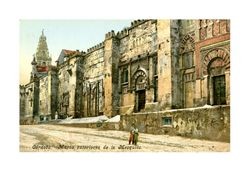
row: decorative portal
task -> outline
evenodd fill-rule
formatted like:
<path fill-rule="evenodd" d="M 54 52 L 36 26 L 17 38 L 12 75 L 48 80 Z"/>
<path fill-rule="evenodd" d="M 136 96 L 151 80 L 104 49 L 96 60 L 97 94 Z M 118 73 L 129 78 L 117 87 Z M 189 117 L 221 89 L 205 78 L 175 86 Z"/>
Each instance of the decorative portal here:
<path fill-rule="evenodd" d="M 219 105 L 226 104 L 226 87 L 225 72 L 230 69 L 230 62 L 229 55 L 225 50 L 221 49 L 216 49 L 211 51 L 205 56 L 204 61 L 204 66 L 206 63 L 205 69 L 207 70 L 203 70 L 203 74 L 207 74 L 208 76 L 208 104 L 215 105 Z"/>
<path fill-rule="evenodd" d="M 214 49 L 208 52 L 204 58 L 203 63 L 203 74 L 204 76 L 208 74 L 209 70 L 208 68 L 211 67 L 211 62 L 213 62 L 216 58 L 220 58 L 221 60 L 222 62 L 223 60 L 224 66 L 226 70 L 230 68 L 230 63 L 229 52 L 226 50 L 222 48 L 217 48 L 215 49 Z"/>
<path fill-rule="evenodd" d="M 145 71 L 143 70 L 137 70 L 137 72 L 135 73 L 133 78 L 135 86 L 135 98 L 136 96 L 135 101 L 136 101 L 135 104 L 135 112 L 139 112 L 143 109 L 145 108 L 146 98 L 146 94 L 147 80 L 147 76 Z"/>
<path fill-rule="evenodd" d="M 145 70 L 140 68 L 140 69 L 136 71 L 133 77 L 133 81 L 132 85 L 135 87 L 135 91 L 146 89 L 147 85 L 147 75 Z"/>

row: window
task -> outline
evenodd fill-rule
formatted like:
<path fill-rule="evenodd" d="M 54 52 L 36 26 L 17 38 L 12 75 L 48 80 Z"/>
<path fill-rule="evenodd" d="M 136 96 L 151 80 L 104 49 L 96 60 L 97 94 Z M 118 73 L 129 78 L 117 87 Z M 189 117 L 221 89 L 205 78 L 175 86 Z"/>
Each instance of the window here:
<path fill-rule="evenodd" d="M 163 117 L 162 120 L 162 125 L 165 126 L 171 126 L 172 124 L 172 117 Z"/>
<path fill-rule="evenodd" d="M 154 79 L 154 102 L 157 102 L 158 100 L 158 79 L 156 76 Z"/>
<path fill-rule="evenodd" d="M 30 107 L 32 107 L 33 101 L 34 100 L 30 99 Z"/>
<path fill-rule="evenodd" d="M 126 67 L 124 70 L 123 68 L 122 74 L 122 78 L 121 76 L 122 82 L 123 83 L 129 82 L 128 81 L 128 70 Z"/>
<path fill-rule="evenodd" d="M 187 52 L 189 53 L 184 53 L 183 56 L 183 68 L 190 68 L 194 65 L 193 58 L 193 53 L 191 52 Z"/>
<path fill-rule="evenodd" d="M 157 69 L 158 65 L 158 62 L 156 57 L 154 60 L 154 70 L 153 68 L 154 72 L 154 75 L 157 75 L 158 71 L 157 72 L 158 68 Z"/>

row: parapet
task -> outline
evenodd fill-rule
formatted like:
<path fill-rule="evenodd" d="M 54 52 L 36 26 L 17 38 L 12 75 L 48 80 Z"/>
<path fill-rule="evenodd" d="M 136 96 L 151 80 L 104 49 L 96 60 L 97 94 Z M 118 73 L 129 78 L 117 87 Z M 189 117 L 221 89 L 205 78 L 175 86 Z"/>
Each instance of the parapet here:
<path fill-rule="evenodd" d="M 97 50 L 104 47 L 104 42 L 102 42 L 98 44 L 88 49 L 87 48 L 87 53 L 89 53 Z"/>
<path fill-rule="evenodd" d="M 105 39 L 109 39 L 115 36 L 115 34 L 114 30 L 111 31 L 105 34 Z"/>
<path fill-rule="evenodd" d="M 122 38 L 128 35 L 129 34 L 128 29 L 127 27 L 125 28 L 119 32 L 117 32 L 117 36 L 118 38 Z"/>
<path fill-rule="evenodd" d="M 149 20 L 144 19 L 142 20 L 135 20 L 131 22 L 131 27 L 130 28 L 136 27 L 137 26 Z"/>

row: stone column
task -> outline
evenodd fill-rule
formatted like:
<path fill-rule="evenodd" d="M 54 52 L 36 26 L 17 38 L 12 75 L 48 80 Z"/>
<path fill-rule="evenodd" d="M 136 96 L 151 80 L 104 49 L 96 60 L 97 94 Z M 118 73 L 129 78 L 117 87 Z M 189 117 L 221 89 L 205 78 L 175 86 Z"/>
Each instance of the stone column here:
<path fill-rule="evenodd" d="M 152 57 L 148 57 L 149 59 L 149 64 L 147 65 L 149 65 L 148 69 L 149 67 L 148 74 L 148 86 L 147 86 L 148 88 L 146 90 L 146 103 L 152 103 L 154 99 L 154 87 L 153 87 L 154 85 L 153 80 L 154 82 L 153 69 L 153 59 Z"/>
<path fill-rule="evenodd" d="M 149 81 L 149 83 L 150 89 L 152 85 L 153 87 L 153 81 L 154 77 L 153 74 L 154 76 L 153 65 L 153 57 L 148 57 L 149 59 L 149 65 L 148 63 L 149 67 L 148 66 L 149 70 L 148 73 L 149 77 L 148 75 Z"/>
<path fill-rule="evenodd" d="M 132 76 L 131 69 L 131 63 L 129 63 L 128 68 L 128 87 L 129 91 L 131 88 L 131 84 L 132 80 L 131 81 Z"/>
<path fill-rule="evenodd" d="M 159 105 L 163 108 L 171 108 L 172 95 L 171 92 L 172 88 L 171 81 L 171 53 L 170 32 L 170 20 L 157 20 L 157 33 L 158 41 L 157 39 L 158 48 L 158 52 L 157 50 L 158 56 L 158 99 Z"/>
<path fill-rule="evenodd" d="M 195 80 L 195 90 L 194 88 L 195 92 L 195 102 L 194 102 L 196 107 L 200 105 L 200 99 L 202 98 L 201 91 L 202 91 L 201 86 L 201 80 L 199 79 L 197 80 Z"/>
<path fill-rule="evenodd" d="M 68 114 L 71 116 L 75 116 L 75 96 L 76 80 L 76 65 L 74 65 L 75 63 L 76 58 L 75 60 L 75 58 L 70 60 L 70 65 L 75 66 L 71 68 L 72 72 L 72 74 L 69 79 L 69 101 Z"/>
<path fill-rule="evenodd" d="M 48 74 L 48 84 L 47 82 L 48 86 L 47 88 L 48 88 L 47 92 L 48 90 L 47 95 L 48 93 L 48 109 L 47 110 L 48 114 L 46 115 L 51 115 L 52 117 L 51 106 L 51 101 L 52 91 L 51 93 L 52 89 L 52 85 L 51 80 L 52 80 L 51 71 L 49 71 Z"/>
<path fill-rule="evenodd" d="M 195 27 L 194 31 L 195 29 L 195 39 L 194 37 L 196 43 L 197 42 L 200 40 L 200 31 L 199 33 L 200 29 L 200 20 L 195 20 L 194 23 Z"/>
<path fill-rule="evenodd" d="M 209 97 L 208 83 L 208 75 L 205 75 L 203 81 L 202 80 L 203 84 L 202 91 L 202 96 L 203 100 L 207 101 L 203 103 L 205 104 L 203 105 L 207 104 L 210 104 L 210 97 L 209 99 L 210 95 Z"/>
<path fill-rule="evenodd" d="M 109 117 L 116 115 L 118 109 L 119 103 L 119 95 L 118 90 L 119 92 L 118 85 L 118 70 L 119 52 L 118 41 L 115 37 L 115 35 L 114 31 L 110 31 L 112 32 L 107 33 L 105 37 L 104 48 L 104 88 L 105 92 L 104 109 L 104 115 L 105 115 Z"/>
<path fill-rule="evenodd" d="M 226 89 L 226 104 L 229 105 L 230 105 L 230 71 L 226 71 L 225 74 Z"/>
<path fill-rule="evenodd" d="M 207 23 L 207 38 L 209 38 L 213 37 L 213 20 L 208 20 Z"/>

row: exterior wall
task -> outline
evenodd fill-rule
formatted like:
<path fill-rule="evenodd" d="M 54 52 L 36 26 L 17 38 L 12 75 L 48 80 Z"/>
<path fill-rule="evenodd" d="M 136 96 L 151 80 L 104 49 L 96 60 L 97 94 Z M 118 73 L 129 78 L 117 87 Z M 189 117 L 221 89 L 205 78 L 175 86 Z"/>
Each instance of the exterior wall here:
<path fill-rule="evenodd" d="M 102 115 L 104 112 L 104 90 L 103 86 L 104 72 L 104 45 L 105 44 L 102 43 L 98 44 L 99 45 L 88 50 L 87 54 L 85 54 L 82 58 L 82 70 L 83 72 L 81 76 L 83 82 L 82 85 L 82 90 L 81 111 L 82 117 L 88 117 Z"/>
<path fill-rule="evenodd" d="M 40 79 L 40 87 L 39 85 L 40 93 L 39 91 L 40 96 L 38 97 L 40 97 L 39 102 L 39 116 L 43 116 L 50 115 L 51 113 L 50 105 L 51 103 L 51 95 L 50 97 L 51 93 L 50 86 L 49 87 L 50 83 L 50 79 L 52 79 L 48 76 L 46 76 Z"/>
<path fill-rule="evenodd" d="M 160 109 L 171 109 L 172 105 L 172 98 L 173 100 L 172 93 L 172 82 L 171 78 L 172 74 L 171 63 L 172 65 L 171 50 L 171 41 L 170 39 L 171 35 L 170 31 L 171 27 L 171 21 L 169 20 L 158 20 L 157 23 L 158 53 L 157 52 L 158 58 L 158 101 Z"/>
<path fill-rule="evenodd" d="M 26 107 L 25 106 L 27 97 L 26 99 L 26 91 L 25 86 L 20 86 L 19 89 L 20 89 L 19 102 L 19 109 L 20 107 L 19 111 L 20 115 L 20 119 L 25 117 L 26 115 L 26 109 L 25 109 Z"/>
<path fill-rule="evenodd" d="M 104 114 L 110 117 L 118 114 L 118 108 L 117 108 L 119 104 L 118 89 L 118 62 L 119 58 L 118 45 L 118 41 L 115 37 L 114 31 L 113 31 L 106 34 L 104 45 L 104 88 L 105 100 L 104 104 L 105 104 L 104 110 Z"/>
<path fill-rule="evenodd" d="M 60 115 L 74 116 L 75 114 L 75 98 L 76 78 L 76 66 L 75 61 L 76 63 L 76 58 L 71 58 L 66 61 L 59 67 L 58 72 L 58 110 Z"/>
<path fill-rule="evenodd" d="M 182 78 L 181 91 L 182 107 L 197 107 L 202 106 L 206 104 L 214 105 L 213 80 L 213 76 L 220 75 L 225 75 L 226 81 L 226 104 L 230 104 L 230 84 L 230 20 L 180 20 L 180 45 L 179 49 L 180 55 L 180 60 L 179 66 L 182 72 L 181 77 Z M 216 67 L 221 67 L 224 72 L 215 74 L 211 74 L 210 68 L 213 61 L 217 59 L 222 59 L 221 65 Z M 188 62 L 192 64 L 187 66 L 184 64 Z"/>
<path fill-rule="evenodd" d="M 19 114 L 20 112 L 20 116 L 19 120 L 21 125 L 26 124 L 30 124 L 34 123 L 33 116 L 33 96 L 34 98 L 32 91 L 28 88 L 32 88 L 31 85 L 33 84 L 29 84 L 21 86 L 20 87 L 20 105 L 20 109 Z M 31 105 L 32 103 L 32 107 Z"/>
<path fill-rule="evenodd" d="M 48 76 L 43 76 L 45 77 L 40 78 L 39 92 L 39 99 L 40 97 L 39 104 L 39 116 L 50 116 L 48 117 L 54 119 L 54 116 L 57 109 L 57 103 L 56 105 L 57 97 L 57 78 L 55 69 L 50 69 L 48 72 Z"/>
<path fill-rule="evenodd" d="M 51 90 L 50 96 L 51 102 L 50 106 L 51 114 L 51 118 L 54 119 L 55 119 L 55 114 L 58 113 L 57 111 L 58 106 L 57 102 L 58 86 L 57 69 L 53 67 L 52 67 L 50 71 L 49 69 L 48 75 L 50 79 L 48 80 L 50 81 L 49 88 L 50 86 L 49 90 Z"/>
<path fill-rule="evenodd" d="M 66 50 L 72 53 L 64 57 L 62 52 L 59 58 L 61 58 L 61 62 L 58 67 L 58 82 L 55 77 L 55 83 L 59 82 L 58 83 L 57 96 L 58 107 L 57 107 L 59 115 L 66 117 L 67 116 L 73 116 L 74 118 L 85 117 L 97 116 L 103 114 L 104 104 L 104 90 L 103 85 L 104 71 L 104 45 L 105 44 L 101 43 L 89 49 L 88 49 L 87 53 L 83 52 Z"/>
<path fill-rule="evenodd" d="M 89 49 L 85 52 L 63 50 L 59 58 L 57 67 L 47 73 L 45 77 L 33 78 L 31 82 L 22 88 L 20 88 L 21 93 L 20 100 L 20 113 L 23 116 L 38 117 L 38 114 L 43 115 L 52 114 L 52 119 L 57 110 L 59 115 L 63 115 L 72 116 L 76 118 L 96 116 L 104 114 L 110 117 L 119 114 L 140 120 L 141 117 L 138 112 L 150 112 L 158 118 L 158 111 L 164 111 L 170 109 L 177 109 L 203 106 L 207 104 L 214 105 L 214 98 L 215 94 L 213 85 L 214 77 L 218 76 L 225 75 L 225 89 L 226 105 L 230 105 L 230 25 L 229 20 L 137 20 L 132 22 L 130 27 L 124 29 L 116 33 L 112 31 L 106 34 L 103 42 Z M 139 109 L 139 91 L 145 91 L 145 107 Z M 150 127 L 146 130 L 151 132 Z M 173 129 L 177 133 L 177 129 Z"/>
<path fill-rule="evenodd" d="M 223 63 L 222 66 L 224 71 L 219 74 L 224 74 L 226 77 L 226 104 L 230 103 L 229 97 L 230 93 L 229 85 L 230 81 L 229 73 L 230 69 L 230 25 L 229 20 L 202 20 L 197 22 L 197 29 L 199 29 L 198 35 L 199 39 L 195 44 L 196 64 L 196 80 L 200 80 L 202 82 L 201 93 L 204 93 L 198 97 L 195 101 L 195 106 L 203 105 L 205 104 L 209 104 L 213 105 L 213 93 L 212 80 L 213 74 L 211 74 L 209 68 L 211 63 L 218 58 L 222 59 Z"/>
<path fill-rule="evenodd" d="M 185 136 L 187 137 L 213 140 L 230 142 L 230 106 L 215 106 L 208 108 L 194 108 L 188 109 L 170 110 L 158 112 L 144 113 L 139 113 L 135 115 L 131 115 L 121 116 L 120 129 L 128 131 L 133 123 L 137 126 L 140 132 L 155 134 L 164 134 Z M 163 120 L 166 116 L 172 119 L 172 124 L 168 125 L 163 125 Z"/>
<path fill-rule="evenodd" d="M 174 109 L 181 108 L 182 106 L 182 101 L 181 96 L 182 86 L 180 83 L 182 82 L 180 66 L 179 61 L 180 63 L 179 45 L 180 47 L 179 41 L 180 43 L 180 31 L 179 33 L 180 27 L 180 20 L 171 20 L 170 23 L 170 36 L 171 52 L 170 57 L 171 55 L 171 75 L 168 76 L 171 76 L 171 93 L 172 97 L 171 104 L 171 108 Z"/>
<path fill-rule="evenodd" d="M 25 117 L 32 117 L 33 115 L 34 98 L 34 83 L 30 83 L 26 85 L 26 93 L 27 97 L 26 95 L 25 109 L 26 113 L 25 112 Z"/>
<path fill-rule="evenodd" d="M 27 84 L 23 86 L 20 86 L 20 119 L 23 118 L 36 118 L 38 117 L 39 107 L 38 103 L 39 99 L 39 80 L 36 78 L 35 77 L 34 81 Z"/>
<path fill-rule="evenodd" d="M 156 20 L 137 20 L 132 22 L 130 27 L 123 30 L 117 33 L 117 37 L 120 41 L 119 42 L 119 50 L 120 54 L 119 67 L 119 82 L 120 108 L 120 114 L 129 114 L 134 111 L 136 111 L 137 97 L 138 85 L 136 82 L 142 73 L 145 83 L 141 84 L 140 89 L 144 89 L 146 93 L 145 98 L 145 106 L 144 110 L 148 109 L 154 101 L 154 84 L 153 86 L 154 78 L 154 74 L 153 59 L 157 60 L 157 42 L 156 38 L 157 36 L 156 31 L 157 29 Z M 123 73 L 126 69 L 128 72 L 127 81 L 124 82 Z"/>

